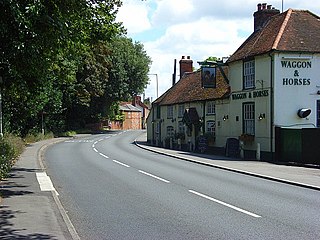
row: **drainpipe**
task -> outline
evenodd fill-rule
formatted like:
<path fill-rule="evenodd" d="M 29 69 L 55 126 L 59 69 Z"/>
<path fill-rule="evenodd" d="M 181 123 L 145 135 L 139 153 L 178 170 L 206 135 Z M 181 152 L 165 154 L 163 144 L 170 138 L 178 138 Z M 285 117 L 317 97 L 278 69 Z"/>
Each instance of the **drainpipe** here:
<path fill-rule="evenodd" d="M 273 93 L 274 95 L 273 82 L 273 67 L 274 61 L 273 56 L 270 52 L 269 54 L 270 58 L 270 62 L 271 66 L 270 67 L 270 145 L 271 157 L 271 161 L 275 160 L 274 159 L 273 148 L 273 136 L 274 112 L 273 104 L 274 98 Z"/>
<path fill-rule="evenodd" d="M 205 122 L 206 118 L 205 120 L 206 113 L 205 115 L 206 109 L 206 101 L 204 101 L 203 106 L 203 115 L 202 122 L 202 126 L 203 136 L 205 134 L 206 130 L 205 125 L 206 127 Z"/>

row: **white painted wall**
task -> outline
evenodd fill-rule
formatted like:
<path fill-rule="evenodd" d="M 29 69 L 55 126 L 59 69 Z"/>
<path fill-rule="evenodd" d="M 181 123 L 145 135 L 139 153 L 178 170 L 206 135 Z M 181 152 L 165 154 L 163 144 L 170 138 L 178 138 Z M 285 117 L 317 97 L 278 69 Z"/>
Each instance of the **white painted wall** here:
<path fill-rule="evenodd" d="M 274 86 L 274 122 L 275 126 L 294 128 L 314 128 L 316 124 L 316 100 L 320 100 L 320 95 L 316 94 L 320 89 L 320 54 L 288 54 L 280 53 L 275 55 L 274 61 L 275 65 Z M 309 117 L 303 118 L 298 117 L 297 113 L 300 108 L 310 108 L 312 111 Z M 291 67 L 284 67 L 282 64 L 283 61 L 290 62 Z M 298 65 L 306 65 L 303 67 Z"/>

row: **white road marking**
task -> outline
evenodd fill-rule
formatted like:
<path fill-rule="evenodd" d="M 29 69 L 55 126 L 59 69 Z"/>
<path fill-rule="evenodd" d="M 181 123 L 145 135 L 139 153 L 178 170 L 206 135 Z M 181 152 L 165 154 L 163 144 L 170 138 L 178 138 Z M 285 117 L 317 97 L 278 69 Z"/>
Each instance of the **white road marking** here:
<path fill-rule="evenodd" d="M 128 165 L 123 163 L 116 160 L 114 160 L 112 161 L 120 165 L 124 166 L 128 168 L 131 166 Z"/>
<path fill-rule="evenodd" d="M 40 186 L 40 190 L 43 191 L 53 191 L 57 194 L 55 195 L 59 195 L 57 191 L 55 189 L 53 185 L 49 176 L 47 176 L 46 172 L 36 172 L 36 177 Z"/>
<path fill-rule="evenodd" d="M 98 153 L 98 150 L 94 147 L 93 146 L 93 150 Z"/>
<path fill-rule="evenodd" d="M 109 157 L 101 153 L 98 154 L 105 158 L 109 158 Z"/>
<path fill-rule="evenodd" d="M 96 141 L 95 140 L 94 145 L 98 143 L 98 141 Z"/>
<path fill-rule="evenodd" d="M 237 207 L 224 202 L 213 198 L 208 196 L 192 190 L 189 190 L 189 192 L 197 195 L 204 198 L 212 201 L 225 206 L 231 208 L 235 210 L 251 216 L 256 218 L 260 218 L 261 216 L 258 215 L 242 209 Z"/>
<path fill-rule="evenodd" d="M 146 175 L 156 179 L 162 181 L 166 183 L 170 183 L 171 182 L 167 180 L 159 177 L 143 171 L 142 170 L 138 170 L 139 172 Z"/>

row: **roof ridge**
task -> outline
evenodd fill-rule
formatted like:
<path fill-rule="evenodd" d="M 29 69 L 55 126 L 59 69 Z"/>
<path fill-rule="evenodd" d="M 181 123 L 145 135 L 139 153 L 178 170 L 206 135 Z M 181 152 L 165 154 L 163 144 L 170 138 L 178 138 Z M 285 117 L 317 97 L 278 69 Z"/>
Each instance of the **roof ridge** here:
<path fill-rule="evenodd" d="M 273 49 L 277 49 L 279 43 L 286 27 L 289 20 L 291 16 L 293 9 L 289 8 L 291 9 L 288 9 L 286 16 L 283 22 L 277 35 L 273 45 L 272 48 Z"/>

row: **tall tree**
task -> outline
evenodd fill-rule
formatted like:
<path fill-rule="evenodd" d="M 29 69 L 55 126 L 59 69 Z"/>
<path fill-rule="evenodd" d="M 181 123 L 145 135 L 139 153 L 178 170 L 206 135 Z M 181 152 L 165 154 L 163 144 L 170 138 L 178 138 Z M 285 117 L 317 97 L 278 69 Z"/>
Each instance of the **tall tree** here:
<path fill-rule="evenodd" d="M 145 51 L 142 44 L 138 42 L 134 42 L 130 39 L 120 35 L 115 37 L 109 42 L 100 43 L 95 46 L 95 58 L 88 57 L 84 66 L 78 74 L 77 84 L 78 88 L 78 96 L 83 96 L 83 101 L 77 101 L 73 96 L 73 106 L 70 110 L 68 120 L 70 127 L 78 127 L 82 125 L 86 122 L 95 122 L 114 114 L 113 112 L 117 107 L 118 101 L 128 101 L 133 95 L 142 94 L 148 82 L 148 74 L 151 62 L 150 58 Z M 79 122 L 80 119 L 85 120 L 83 123 Z M 79 119 L 77 116 L 83 116 Z"/>
<path fill-rule="evenodd" d="M 49 116 L 63 121 L 63 111 L 69 107 L 64 101 L 70 92 L 77 92 L 78 85 L 76 74 L 85 65 L 83 60 L 96 54 L 92 51 L 100 41 L 107 41 L 116 35 L 124 31 L 121 24 L 115 22 L 117 10 L 121 4 L 121 0 L 27 0 L 23 1 L 17 0 L 0 0 L 0 74 L 5 82 L 1 87 L 3 92 L 6 129 L 24 134 L 34 127 L 39 126 L 38 122 L 39 116 L 44 111 L 50 111 Z M 94 61 L 91 61 L 91 69 L 95 69 Z"/>

